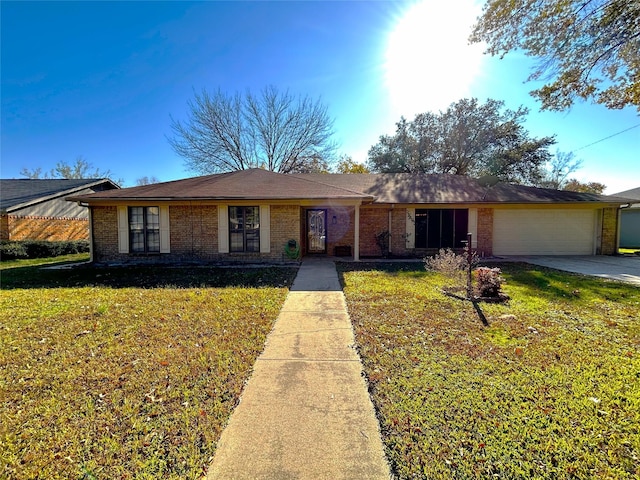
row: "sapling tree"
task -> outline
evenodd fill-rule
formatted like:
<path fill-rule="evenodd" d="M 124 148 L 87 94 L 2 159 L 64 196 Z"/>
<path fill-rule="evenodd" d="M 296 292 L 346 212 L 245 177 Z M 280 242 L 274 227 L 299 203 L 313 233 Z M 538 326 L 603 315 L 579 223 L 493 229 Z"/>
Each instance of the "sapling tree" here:
<path fill-rule="evenodd" d="M 444 294 L 458 299 L 472 302 L 477 313 L 484 326 L 490 325 L 479 305 L 481 301 L 502 302 L 509 298 L 501 289 L 504 279 L 499 268 L 479 267 L 474 269 L 478 262 L 477 256 L 470 247 L 471 239 L 469 234 L 467 243 L 462 254 L 458 254 L 450 249 L 440 249 L 439 253 L 432 257 L 424 258 L 425 269 L 437 272 L 447 278 L 447 284 L 441 289 Z M 464 297 L 455 293 L 465 291 Z"/>

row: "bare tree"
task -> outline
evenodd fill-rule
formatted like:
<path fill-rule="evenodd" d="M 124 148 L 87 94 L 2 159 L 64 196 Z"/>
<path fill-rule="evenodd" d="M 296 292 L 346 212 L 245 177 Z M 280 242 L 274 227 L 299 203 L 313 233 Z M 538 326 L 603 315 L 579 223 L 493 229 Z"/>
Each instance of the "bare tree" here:
<path fill-rule="evenodd" d="M 144 176 L 137 179 L 136 180 L 136 185 L 139 186 L 149 185 L 152 184 L 159 183 L 160 181 L 157 177 L 153 176 L 149 177 L 148 176 Z"/>
<path fill-rule="evenodd" d="M 62 161 L 57 163 L 55 167 L 48 172 L 43 172 L 41 167 L 33 169 L 21 168 L 20 175 L 30 179 L 82 179 L 109 178 L 117 184 L 122 185 L 123 179 L 113 179 L 113 173 L 109 170 L 101 170 L 95 167 L 87 160 L 82 156 L 78 156 L 73 164 Z"/>
<path fill-rule="evenodd" d="M 190 169 L 203 174 L 258 168 L 284 173 L 305 170 L 305 164 L 316 161 L 331 162 L 336 146 L 331 140 L 333 133 L 333 121 L 329 116 L 325 105 L 308 97 L 295 97 L 287 91 L 281 93 L 275 86 L 268 86 L 256 96 L 249 91 L 244 95 L 237 93 L 231 96 L 218 90 L 212 97 L 204 89 L 201 94 L 195 93 L 193 100 L 188 102 L 189 116 L 185 123 L 172 118 L 173 137 L 167 138 L 174 151 L 185 159 L 185 165 Z"/>
<path fill-rule="evenodd" d="M 567 183 L 569 175 L 579 170 L 582 165 L 582 160 L 576 159 L 575 160 L 573 152 L 563 152 L 557 151 L 555 155 L 547 164 L 542 181 L 536 186 L 555 189 L 563 189 Z"/>

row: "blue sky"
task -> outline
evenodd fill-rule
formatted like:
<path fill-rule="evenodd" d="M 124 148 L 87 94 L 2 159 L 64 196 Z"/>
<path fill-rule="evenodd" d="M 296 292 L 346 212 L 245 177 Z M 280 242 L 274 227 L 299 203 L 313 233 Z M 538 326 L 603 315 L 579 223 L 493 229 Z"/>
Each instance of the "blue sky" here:
<path fill-rule="evenodd" d="M 1 2 L 1 178 L 19 178 L 21 168 L 50 170 L 59 161 L 72 163 L 80 155 L 102 170 L 109 169 L 129 187 L 142 176 L 154 176 L 164 181 L 192 176 L 167 143 L 172 118 L 185 119 L 187 102 L 196 90 L 257 91 L 270 84 L 294 93 L 322 99 L 334 120 L 339 151 L 362 163 L 380 135 L 393 133 L 401 114 L 410 119 L 417 113 L 444 109 L 451 103 L 465 97 L 502 99 L 511 110 L 523 104 L 531 109 L 526 125 L 532 136 L 556 135 L 558 144 L 551 150 L 573 151 L 584 165 L 574 176 L 583 181 L 598 181 L 607 185 L 607 194 L 640 186 L 640 122 L 636 109 L 610 110 L 598 105 L 578 104 L 566 113 L 539 112 L 539 106 L 527 93 L 537 85 L 524 82 L 533 62 L 517 52 L 501 60 L 482 55 L 482 46 L 467 46 L 466 39 L 479 7 L 473 0 L 428 1 L 417 3 L 413 1 L 303 2 Z"/>

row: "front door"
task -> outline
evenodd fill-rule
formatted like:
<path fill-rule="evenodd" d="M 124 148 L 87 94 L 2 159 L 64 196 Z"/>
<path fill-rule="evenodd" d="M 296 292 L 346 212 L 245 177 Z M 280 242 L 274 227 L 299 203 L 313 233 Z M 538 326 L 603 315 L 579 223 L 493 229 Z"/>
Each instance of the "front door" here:
<path fill-rule="evenodd" d="M 307 210 L 307 253 L 326 253 L 326 210 L 313 209 L 311 210 Z"/>

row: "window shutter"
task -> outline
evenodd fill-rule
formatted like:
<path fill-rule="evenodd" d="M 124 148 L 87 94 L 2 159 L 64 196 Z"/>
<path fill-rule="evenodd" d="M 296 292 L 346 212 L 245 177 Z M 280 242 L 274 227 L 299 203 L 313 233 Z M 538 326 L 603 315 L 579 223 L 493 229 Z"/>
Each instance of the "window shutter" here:
<path fill-rule="evenodd" d="M 218 253 L 229 253 L 229 236 L 228 213 L 228 207 L 225 205 L 218 205 Z"/>
<path fill-rule="evenodd" d="M 119 253 L 125 254 L 129 254 L 129 235 L 128 214 L 128 210 L 127 206 L 117 206 L 117 218 L 118 240 L 118 249 Z"/>
<path fill-rule="evenodd" d="M 477 240 L 478 242 L 477 235 L 478 235 L 477 222 L 478 218 L 477 213 L 477 208 L 470 208 L 468 211 L 468 233 L 472 233 L 472 243 L 471 248 L 477 248 Z"/>
<path fill-rule="evenodd" d="M 415 208 L 406 208 L 406 249 L 415 249 Z"/>
<path fill-rule="evenodd" d="M 270 253 L 270 205 L 260 205 L 260 253 Z"/>
<path fill-rule="evenodd" d="M 160 238 L 160 253 L 170 253 L 170 243 L 169 206 L 165 205 L 159 207 L 159 216 Z"/>

